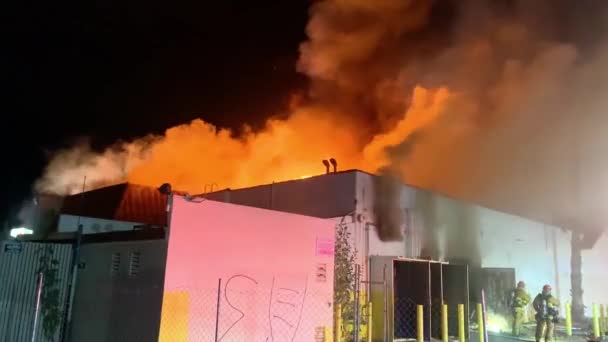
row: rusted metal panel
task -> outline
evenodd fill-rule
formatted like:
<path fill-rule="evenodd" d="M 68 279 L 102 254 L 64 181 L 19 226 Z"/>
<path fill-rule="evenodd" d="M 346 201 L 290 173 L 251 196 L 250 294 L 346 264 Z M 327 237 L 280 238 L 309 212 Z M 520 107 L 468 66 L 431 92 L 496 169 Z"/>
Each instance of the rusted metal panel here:
<path fill-rule="evenodd" d="M 167 215 L 166 211 L 167 201 L 167 196 L 162 194 L 155 188 L 133 184 L 125 183 L 115 185 L 66 197 L 62 208 L 61 213 L 69 215 L 91 217 L 112 220 L 143 223 L 161 226 L 165 226 L 167 221 Z"/>

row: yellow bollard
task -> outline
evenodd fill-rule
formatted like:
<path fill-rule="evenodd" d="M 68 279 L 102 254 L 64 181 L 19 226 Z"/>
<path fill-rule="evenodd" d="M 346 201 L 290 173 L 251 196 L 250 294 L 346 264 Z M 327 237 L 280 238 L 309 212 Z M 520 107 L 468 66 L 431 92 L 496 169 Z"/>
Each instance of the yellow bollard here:
<path fill-rule="evenodd" d="M 572 322 L 571 305 L 570 303 L 566 303 L 565 307 L 566 313 L 565 311 L 566 319 L 566 323 L 565 321 L 566 327 L 566 333 L 568 337 L 572 336 Z"/>
<path fill-rule="evenodd" d="M 600 307 L 600 335 L 603 336 L 605 335 L 606 331 L 606 315 L 605 308 L 604 304 L 601 304 Z"/>
<path fill-rule="evenodd" d="M 448 308 L 447 304 L 443 304 L 442 306 L 441 327 L 442 338 L 442 342 L 448 342 Z"/>
<path fill-rule="evenodd" d="M 341 306 L 339 303 L 336 307 L 336 313 L 335 318 L 336 320 L 334 329 L 335 331 L 335 337 L 334 341 L 337 342 L 341 342 L 342 332 L 342 317 Z"/>
<path fill-rule="evenodd" d="M 367 342 L 371 342 L 372 340 L 372 323 L 373 325 L 372 317 L 373 319 L 372 312 L 372 302 L 369 302 L 368 305 L 368 314 L 367 333 Z"/>
<path fill-rule="evenodd" d="M 458 307 L 458 330 L 459 342 L 465 342 L 465 326 L 464 321 L 465 323 L 464 316 L 464 304 L 459 304 Z"/>
<path fill-rule="evenodd" d="M 423 306 L 418 304 L 417 309 L 417 342 L 423 342 L 424 340 L 424 313 Z"/>
<path fill-rule="evenodd" d="M 600 336 L 599 317 L 598 308 L 597 304 L 593 304 L 592 308 L 593 320 L 593 330 L 594 338 L 599 338 Z"/>
<path fill-rule="evenodd" d="M 327 342 L 332 342 L 333 340 L 333 338 L 331 328 L 327 327 L 324 327 L 324 341 Z"/>
<path fill-rule="evenodd" d="M 482 304 L 478 302 L 477 307 L 477 312 L 478 326 L 479 342 L 485 342 L 484 323 L 483 317 Z"/>

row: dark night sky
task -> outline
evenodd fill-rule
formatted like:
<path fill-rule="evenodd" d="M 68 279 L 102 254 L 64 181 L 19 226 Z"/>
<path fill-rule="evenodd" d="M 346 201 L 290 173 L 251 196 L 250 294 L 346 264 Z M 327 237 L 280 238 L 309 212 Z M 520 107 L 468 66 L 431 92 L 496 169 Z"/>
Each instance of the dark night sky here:
<path fill-rule="evenodd" d="M 92 136 L 94 146 L 103 146 L 119 138 L 128 139 L 152 132 L 160 133 L 170 126 L 187 122 L 198 117 L 221 126 L 237 126 L 244 121 L 257 125 L 270 113 L 276 112 L 286 105 L 290 94 L 305 87 L 305 79 L 294 71 L 299 43 L 305 39 L 305 28 L 310 2 L 305 0 L 228 1 L 188 1 L 184 2 L 150 1 L 141 2 L 101 0 L 96 2 L 70 1 L 62 2 L 22 1 L 3 6 L 9 28 L 0 57 L 2 91 L 6 97 L 2 110 L 4 133 L 1 138 L 4 149 L 2 200 L 0 218 L 17 209 L 45 165 L 46 151 L 66 146 L 80 136 Z"/>

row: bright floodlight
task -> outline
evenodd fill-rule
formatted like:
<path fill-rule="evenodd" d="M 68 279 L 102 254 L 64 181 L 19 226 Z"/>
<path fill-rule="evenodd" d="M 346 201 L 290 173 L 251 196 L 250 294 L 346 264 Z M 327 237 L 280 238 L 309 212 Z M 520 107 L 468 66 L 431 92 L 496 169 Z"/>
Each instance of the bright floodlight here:
<path fill-rule="evenodd" d="M 28 235 L 33 234 L 33 230 L 27 228 L 21 227 L 17 228 L 14 228 L 10 230 L 10 236 L 15 238 L 21 235 Z"/>

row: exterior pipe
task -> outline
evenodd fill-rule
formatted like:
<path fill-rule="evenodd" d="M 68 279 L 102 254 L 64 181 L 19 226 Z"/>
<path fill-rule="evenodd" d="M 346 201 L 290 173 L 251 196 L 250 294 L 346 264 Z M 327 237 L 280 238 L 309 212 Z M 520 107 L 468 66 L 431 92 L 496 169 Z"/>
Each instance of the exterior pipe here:
<path fill-rule="evenodd" d="M 322 162 L 326 169 L 326 174 L 329 174 L 330 170 L 329 172 L 330 168 L 330 165 L 328 160 L 323 160 Z"/>

